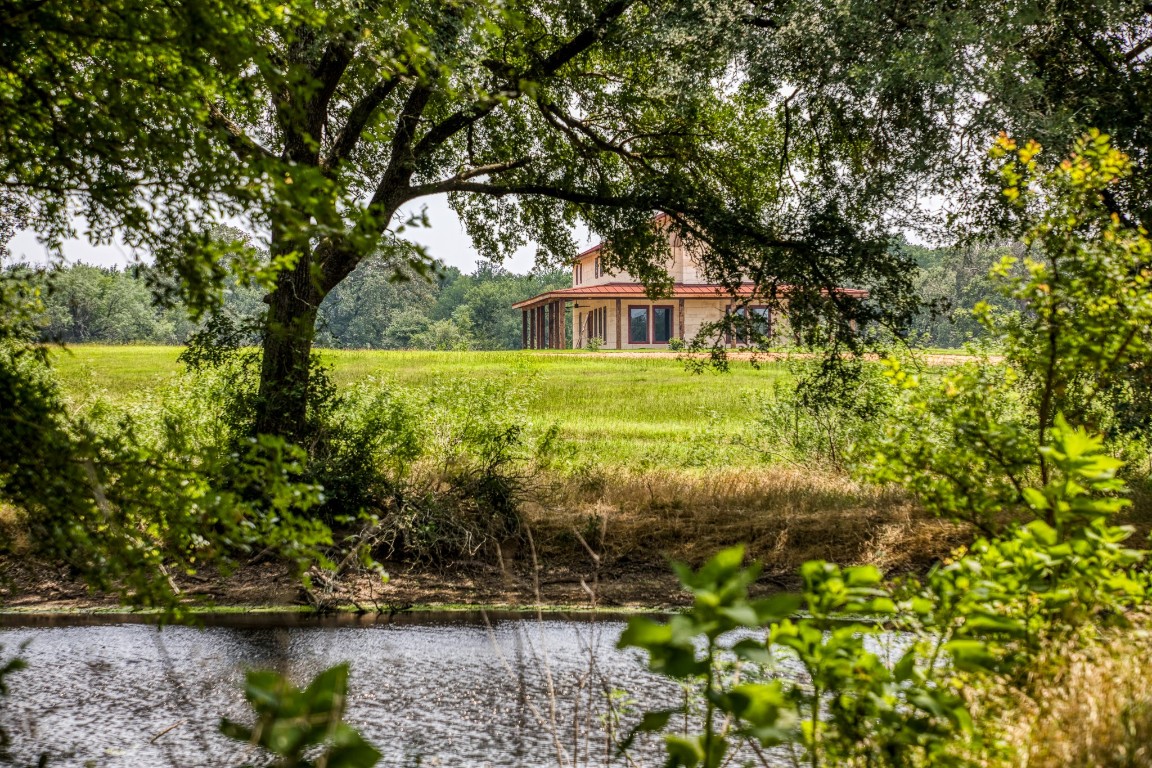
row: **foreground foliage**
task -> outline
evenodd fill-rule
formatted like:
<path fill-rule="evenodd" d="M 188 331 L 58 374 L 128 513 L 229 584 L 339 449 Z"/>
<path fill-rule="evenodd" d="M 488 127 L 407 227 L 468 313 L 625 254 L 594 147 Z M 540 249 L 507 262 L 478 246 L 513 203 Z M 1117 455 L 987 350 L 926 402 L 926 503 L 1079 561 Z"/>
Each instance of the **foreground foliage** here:
<path fill-rule="evenodd" d="M 381 754 L 360 736 L 358 732 L 343 721 L 347 700 L 348 664 L 341 664 L 320 673 L 301 691 L 285 677 L 274 671 L 252 671 L 246 675 L 245 696 L 257 715 L 257 722 L 251 727 L 224 719 L 220 725 L 221 732 L 230 738 L 250 743 L 276 756 L 274 765 L 280 768 L 370 768 L 378 762 Z"/>
<path fill-rule="evenodd" d="M 680 568 L 681 581 L 696 596 L 692 611 L 665 624 L 635 618 L 619 643 L 645 649 L 652 669 L 693 685 L 704 714 L 699 732 L 664 736 L 671 766 L 721 766 L 734 748 L 769 765 L 767 751 L 781 746 L 797 765 L 947 765 L 1011 755 L 1012 746 L 998 741 L 995 698 L 1029 698 L 1031 666 L 1053 648 L 1079 648 L 1126 624 L 1132 609 L 1146 605 L 1148 576 L 1142 567 L 1148 550 L 1125 546 L 1134 530 L 1111 521 L 1129 503 L 1112 443 L 1088 430 L 1114 424 L 1131 402 L 1123 397 L 1101 401 L 1102 387 L 1126 394 L 1141 393 L 1130 377 L 1146 360 L 1145 337 L 1152 315 L 1147 267 L 1152 250 L 1146 231 L 1126 223 L 1106 205 L 1106 192 L 1132 169 L 1128 160 L 1095 131 L 1075 143 L 1071 157 L 1047 173 L 1040 172 L 1038 144 L 1018 145 L 1003 137 L 993 151 L 1010 212 L 1020 217 L 1025 244 L 1035 250 L 1023 276 L 1012 274 L 1013 259 L 1005 259 L 993 274 L 1020 309 L 1004 318 L 978 306 L 980 320 L 1003 341 L 1005 366 L 970 365 L 930 388 L 894 361 L 888 372 L 899 394 L 893 405 L 894 421 L 872 440 L 869 470 L 874 478 L 910 487 L 935 514 L 971 523 L 986 534 L 926 574 L 884 587 L 877 569 L 809 562 L 800 570 L 805 586 L 798 598 L 747 599 L 758 568 L 741 568 L 742 549 L 726 550 L 697 572 Z M 881 626 L 858 623 L 864 615 L 902 633 L 907 642 L 893 663 L 867 642 Z M 648 714 L 637 730 L 663 730 L 673 711 Z M 799 608 L 804 618 L 785 618 Z"/>

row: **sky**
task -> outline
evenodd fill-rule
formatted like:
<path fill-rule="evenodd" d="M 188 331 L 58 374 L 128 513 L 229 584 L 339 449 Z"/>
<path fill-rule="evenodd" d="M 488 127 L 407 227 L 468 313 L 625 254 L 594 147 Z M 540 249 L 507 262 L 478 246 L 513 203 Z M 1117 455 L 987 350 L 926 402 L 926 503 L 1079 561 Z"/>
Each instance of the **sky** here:
<path fill-rule="evenodd" d="M 425 205 L 431 226 L 427 228 L 409 228 L 404 234 L 428 249 L 430 255 L 467 273 L 474 270 L 479 257 L 456 214 L 449 208 L 446 194 L 422 199 L 402 210 L 402 215 L 418 212 Z M 81 262 L 102 266 L 124 266 L 135 260 L 132 250 L 122 243 L 97 246 L 90 244 L 85 238 L 75 238 L 64 242 L 64 258 L 69 263 Z M 17 234 L 9 243 L 9 248 L 17 261 L 45 264 L 49 259 L 48 251 L 31 231 L 26 230 Z M 510 271 L 523 274 L 533 268 L 535 261 L 535 245 L 529 244 L 516 252 L 504 265 Z M 577 233 L 577 243 L 585 247 L 595 243 L 584 233 Z"/>

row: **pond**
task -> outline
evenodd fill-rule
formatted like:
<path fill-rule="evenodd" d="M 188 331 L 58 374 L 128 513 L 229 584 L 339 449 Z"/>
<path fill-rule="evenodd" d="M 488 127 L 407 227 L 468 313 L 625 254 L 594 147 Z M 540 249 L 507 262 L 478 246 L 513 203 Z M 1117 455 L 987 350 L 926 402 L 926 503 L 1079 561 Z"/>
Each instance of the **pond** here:
<path fill-rule="evenodd" d="M 500 615 L 469 613 L 412 614 L 378 617 L 249 614 L 206 617 L 207 627 L 157 627 L 129 617 L 0 617 L 0 641 L 5 659 L 23 642 L 29 669 L 12 675 L 0 721 L 9 732 L 16 765 L 33 764 L 45 752 L 50 766 L 148 767 L 235 766 L 259 759 L 245 745 L 227 740 L 216 731 L 220 717 L 250 721 L 242 690 L 244 671 L 253 668 L 276 668 L 289 674 L 299 685 L 334 663 L 351 662 L 348 721 L 384 753 L 381 766 L 485 766 L 604 765 L 610 752 L 608 702 L 627 710 L 631 698 L 653 709 L 673 705 L 682 696 L 677 686 L 646 671 L 642 655 L 614 647 L 626 620 L 612 615 Z"/>

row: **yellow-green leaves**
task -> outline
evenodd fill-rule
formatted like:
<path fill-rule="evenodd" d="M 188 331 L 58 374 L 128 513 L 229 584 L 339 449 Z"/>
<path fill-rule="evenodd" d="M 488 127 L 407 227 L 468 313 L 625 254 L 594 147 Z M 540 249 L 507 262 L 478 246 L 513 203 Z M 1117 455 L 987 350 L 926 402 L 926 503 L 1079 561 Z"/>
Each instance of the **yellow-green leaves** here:
<path fill-rule="evenodd" d="M 347 696 L 348 664 L 340 664 L 318 674 L 304 690 L 300 690 L 281 674 L 273 671 L 251 671 L 246 676 L 245 695 L 257 716 L 256 725 L 249 727 L 225 719 L 221 721 L 220 730 L 226 736 L 262 747 L 277 758 L 274 765 L 287 768 L 373 768 L 381 754 L 343 721 Z"/>

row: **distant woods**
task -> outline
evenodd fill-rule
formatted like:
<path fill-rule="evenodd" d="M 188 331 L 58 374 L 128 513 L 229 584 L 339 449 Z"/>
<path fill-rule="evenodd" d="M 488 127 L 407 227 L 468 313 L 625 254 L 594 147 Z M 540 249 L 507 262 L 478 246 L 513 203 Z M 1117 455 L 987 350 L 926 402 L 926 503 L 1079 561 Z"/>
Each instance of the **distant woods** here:
<path fill-rule="evenodd" d="M 434 277 L 406 276 L 398 280 L 395 267 L 382 258 L 372 258 L 357 268 L 357 279 L 339 284 L 321 305 L 316 341 L 321 347 L 366 349 L 493 350 L 519 349 L 521 342 L 520 316 L 510 305 L 545 291 L 570 286 L 570 273 L 564 268 L 544 268 L 521 276 L 485 260 L 469 275 L 454 267 L 441 266 Z M 44 308 L 41 316 L 42 340 L 70 343 L 134 343 L 183 344 L 197 328 L 183 305 L 157 305 L 146 268 L 119 269 L 81 264 L 53 268 L 39 276 Z M 910 327 L 910 334 L 927 347 L 956 348 L 979 336 L 980 328 L 968 311 L 979 301 L 997 300 L 987 273 L 1006 248 L 967 249 L 930 248 L 905 244 L 900 246 L 919 266 L 914 281 L 922 300 L 936 302 L 937 310 L 920 312 Z M 224 289 L 222 311 L 235 320 L 258 320 L 264 311 L 263 289 L 230 280 Z M 17 264 L 3 270 L 8 274 L 28 268 Z"/>
<path fill-rule="evenodd" d="M 455 267 L 441 266 L 430 280 L 414 275 L 397 280 L 397 269 L 380 257 L 364 261 L 357 269 L 358 279 L 342 283 L 321 303 L 316 342 L 322 347 L 375 349 L 502 350 L 519 348 L 521 341 L 520 317 L 510 304 L 548 290 L 571 285 L 568 271 L 561 269 L 543 269 L 521 276 L 489 262 L 481 262 L 473 273 L 465 274 Z M 41 333 L 43 341 L 119 344 L 134 343 L 183 344 L 197 328 L 183 305 L 157 305 L 147 269 L 98 267 L 80 263 L 54 268 L 37 275 L 42 300 Z M 259 320 L 265 308 L 262 288 L 229 281 L 224 288 L 222 311 L 236 321 Z M 8 266 L 4 272 L 29 271 L 25 265 Z"/>

